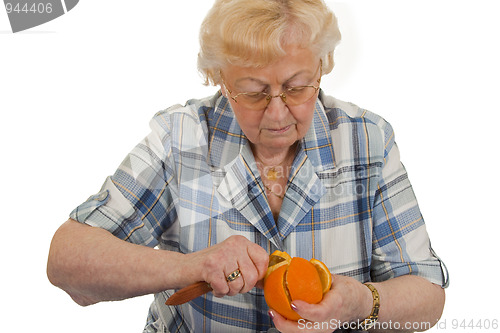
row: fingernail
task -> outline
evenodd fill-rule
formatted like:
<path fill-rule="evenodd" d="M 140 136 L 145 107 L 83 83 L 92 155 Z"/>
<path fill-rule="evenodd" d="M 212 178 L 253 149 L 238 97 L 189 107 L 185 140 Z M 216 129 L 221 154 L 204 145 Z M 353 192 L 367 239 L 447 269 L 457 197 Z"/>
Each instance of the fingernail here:
<path fill-rule="evenodd" d="M 299 310 L 298 309 L 294 303 L 291 303 L 290 305 L 293 310 L 295 311 Z"/>
<path fill-rule="evenodd" d="M 272 310 L 268 311 L 268 314 L 273 321 L 275 315 L 274 314 Z"/>

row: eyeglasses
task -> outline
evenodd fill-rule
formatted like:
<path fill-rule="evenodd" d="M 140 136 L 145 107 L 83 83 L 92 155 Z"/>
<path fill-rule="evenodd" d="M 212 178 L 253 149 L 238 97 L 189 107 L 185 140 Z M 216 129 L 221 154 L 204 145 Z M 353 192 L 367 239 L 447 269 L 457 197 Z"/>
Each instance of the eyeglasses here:
<path fill-rule="evenodd" d="M 320 60 L 319 68 L 320 74 L 318 81 L 317 79 L 318 86 L 308 85 L 291 87 L 287 88 L 280 94 L 274 96 L 265 92 L 243 92 L 230 97 L 238 104 L 250 110 L 261 111 L 267 108 L 272 99 L 278 97 L 288 106 L 295 106 L 303 104 L 312 98 L 316 94 L 319 89 L 319 85 L 321 81 L 322 73 L 322 61 Z M 222 82 L 225 89 L 230 95 L 232 95 L 232 91 L 227 87 L 221 73 Z"/>

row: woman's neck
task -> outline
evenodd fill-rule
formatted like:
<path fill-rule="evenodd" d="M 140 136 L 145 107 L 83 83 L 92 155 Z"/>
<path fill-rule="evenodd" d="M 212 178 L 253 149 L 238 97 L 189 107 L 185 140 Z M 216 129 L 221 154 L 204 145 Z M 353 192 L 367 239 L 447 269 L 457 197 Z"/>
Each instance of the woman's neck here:
<path fill-rule="evenodd" d="M 257 162 L 262 164 L 267 167 L 272 167 L 286 165 L 291 165 L 295 156 L 297 145 L 299 143 L 295 143 L 287 149 L 279 150 L 269 150 L 264 147 L 260 147 L 252 144 L 251 146 L 254 157 Z"/>

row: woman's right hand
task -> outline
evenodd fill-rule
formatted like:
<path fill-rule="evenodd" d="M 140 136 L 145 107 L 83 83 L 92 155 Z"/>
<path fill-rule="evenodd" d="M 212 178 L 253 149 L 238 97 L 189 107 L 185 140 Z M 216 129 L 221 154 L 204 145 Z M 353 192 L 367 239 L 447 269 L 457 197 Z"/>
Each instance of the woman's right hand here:
<path fill-rule="evenodd" d="M 268 266 L 269 254 L 260 246 L 250 241 L 244 237 L 235 235 L 228 238 L 222 242 L 197 252 L 192 253 L 188 255 L 192 258 L 191 263 L 200 268 L 198 269 L 201 279 L 210 284 L 216 297 L 233 296 L 239 293 L 245 293 L 251 290 L 258 282 L 264 278 Z M 228 282 L 227 277 L 239 268 L 241 275 L 232 281 Z"/>

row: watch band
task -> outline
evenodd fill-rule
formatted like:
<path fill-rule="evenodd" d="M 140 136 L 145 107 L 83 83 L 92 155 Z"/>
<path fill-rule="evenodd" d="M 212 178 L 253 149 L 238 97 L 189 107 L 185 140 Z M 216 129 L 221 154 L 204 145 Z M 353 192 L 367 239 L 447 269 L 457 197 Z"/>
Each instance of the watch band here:
<path fill-rule="evenodd" d="M 364 285 L 369 288 L 372 293 L 373 301 L 373 305 L 372 310 L 369 316 L 361 323 L 360 328 L 363 330 L 367 330 L 373 327 L 378 320 L 378 317 L 380 305 L 380 298 L 379 294 L 377 290 L 373 285 L 369 283 L 365 283 Z"/>

